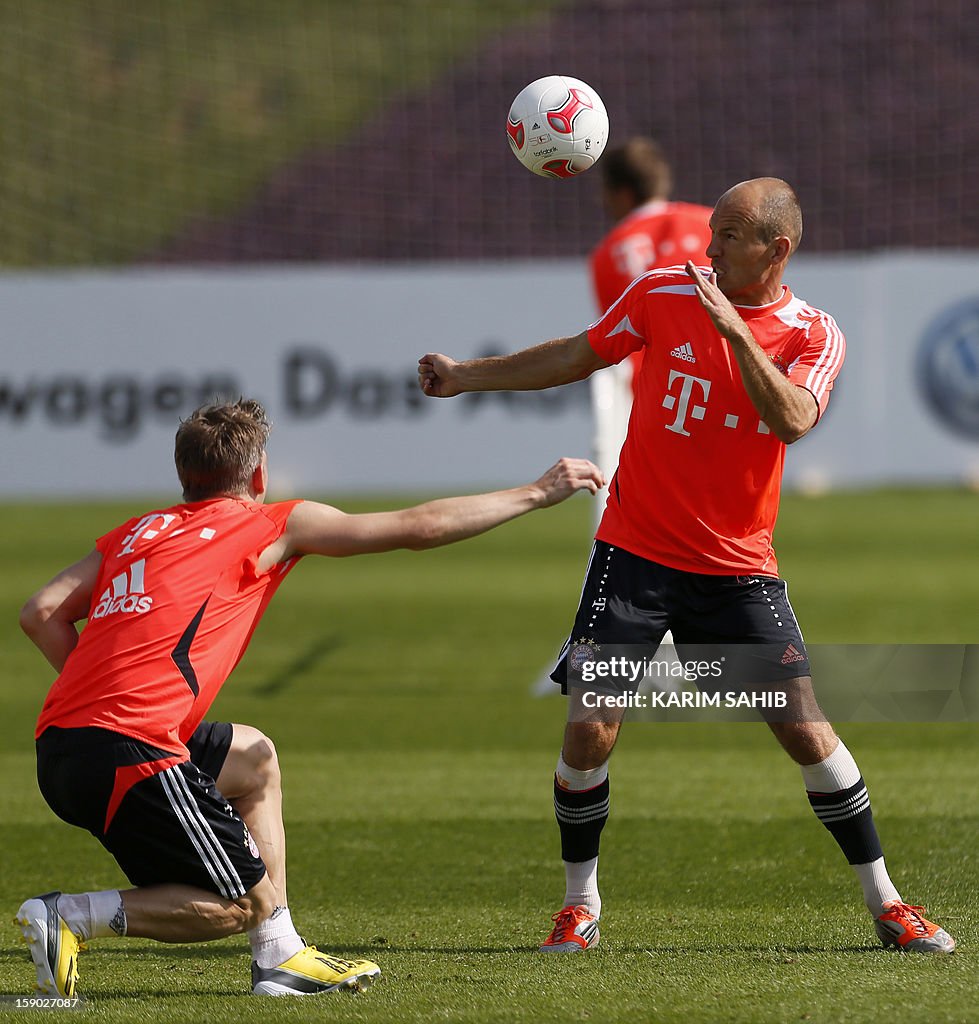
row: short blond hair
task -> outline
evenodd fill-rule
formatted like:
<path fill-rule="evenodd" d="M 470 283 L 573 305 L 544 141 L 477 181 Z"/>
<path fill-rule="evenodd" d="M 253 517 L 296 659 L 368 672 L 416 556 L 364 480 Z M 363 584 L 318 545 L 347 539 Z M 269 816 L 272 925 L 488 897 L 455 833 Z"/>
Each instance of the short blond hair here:
<path fill-rule="evenodd" d="M 233 403 L 217 403 L 201 406 L 181 422 L 176 434 L 174 458 L 185 501 L 192 502 L 205 500 L 222 495 L 239 495 L 247 492 L 264 453 L 272 423 L 264 407 L 257 400 L 241 398 Z"/>

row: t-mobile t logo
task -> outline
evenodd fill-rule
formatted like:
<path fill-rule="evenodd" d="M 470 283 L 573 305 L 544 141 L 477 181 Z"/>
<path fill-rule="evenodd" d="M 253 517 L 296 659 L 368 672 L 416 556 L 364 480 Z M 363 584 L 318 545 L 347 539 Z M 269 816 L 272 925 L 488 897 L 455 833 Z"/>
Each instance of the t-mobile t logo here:
<path fill-rule="evenodd" d="M 137 523 L 132 531 L 123 539 L 123 547 L 118 551 L 119 556 L 133 553 L 137 541 L 142 538 L 152 539 L 158 536 L 160 532 L 164 531 L 177 519 L 176 515 L 159 512 L 154 512 L 145 516 Z M 159 519 L 160 525 L 155 529 L 150 529 L 151 524 Z"/>
<path fill-rule="evenodd" d="M 673 423 L 667 425 L 667 429 L 685 436 L 690 436 L 690 432 L 684 428 L 689 406 L 689 414 L 692 419 L 703 420 L 707 406 L 696 404 L 690 405 L 691 396 L 695 384 L 699 385 L 703 395 L 703 402 L 707 401 L 711 386 L 710 381 L 676 370 L 670 370 L 667 389 L 672 392 L 674 382 L 678 379 L 682 381 L 678 396 L 672 393 L 665 394 L 662 404 L 668 410 L 676 409 L 676 415 Z"/>

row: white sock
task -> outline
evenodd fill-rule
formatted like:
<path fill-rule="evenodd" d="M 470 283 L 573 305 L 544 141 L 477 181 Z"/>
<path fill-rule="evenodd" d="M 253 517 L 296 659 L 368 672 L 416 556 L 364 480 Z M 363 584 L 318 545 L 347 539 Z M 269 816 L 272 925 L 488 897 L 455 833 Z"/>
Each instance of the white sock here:
<path fill-rule="evenodd" d="M 832 793 L 854 786 L 861 776 L 858 766 L 841 739 L 839 744 L 827 758 L 817 764 L 800 766 L 806 788 L 809 792 L 822 793 Z M 876 918 L 883 912 L 882 903 L 891 900 L 900 900 L 900 895 L 890 879 L 884 863 L 884 857 L 880 857 L 873 862 L 851 865 L 862 888 L 865 902 L 871 914 Z"/>
<path fill-rule="evenodd" d="M 260 967 L 265 968 L 277 967 L 305 948 L 305 944 L 296 931 L 288 907 L 275 907 L 271 916 L 247 933 L 253 956 Z"/>
<path fill-rule="evenodd" d="M 811 792 L 820 793 L 833 793 L 856 784 L 860 776 L 859 767 L 841 739 L 837 746 L 829 756 L 817 764 L 800 766 L 806 789 Z"/>
<path fill-rule="evenodd" d="M 585 905 L 595 918 L 600 918 L 602 902 L 598 886 L 598 857 L 582 862 L 563 862 L 566 876 L 566 890 L 563 905 Z M 596 768 L 583 770 L 571 767 L 564 761 L 562 753 L 559 757 L 556 770 L 556 777 L 558 785 L 565 790 L 578 792 L 592 789 L 602 784 L 608 777 L 608 761 Z"/>
<path fill-rule="evenodd" d="M 61 894 L 56 902 L 58 912 L 68 925 L 70 929 L 84 941 L 102 937 L 122 936 L 126 935 L 126 917 L 119 889 L 78 894 Z"/>
<path fill-rule="evenodd" d="M 855 872 L 863 890 L 864 900 L 870 912 L 875 918 L 880 916 L 883 912 L 883 904 L 888 901 L 895 900 L 901 901 L 901 896 L 889 877 L 883 856 L 874 861 L 864 864 L 851 865 Z"/>
<path fill-rule="evenodd" d="M 590 913 L 597 919 L 601 916 L 602 903 L 598 887 L 597 875 L 598 871 L 598 856 L 588 861 L 578 863 L 564 862 L 566 878 L 565 906 L 585 905 Z"/>

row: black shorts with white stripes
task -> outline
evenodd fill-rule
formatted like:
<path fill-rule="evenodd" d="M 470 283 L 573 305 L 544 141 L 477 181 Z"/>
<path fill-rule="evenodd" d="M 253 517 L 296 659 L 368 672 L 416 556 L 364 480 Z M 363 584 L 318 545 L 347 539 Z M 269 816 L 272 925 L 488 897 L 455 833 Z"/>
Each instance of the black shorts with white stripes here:
<path fill-rule="evenodd" d="M 89 830 L 113 855 L 133 886 L 175 883 L 191 885 L 234 900 L 243 895 L 265 877 L 265 866 L 243 820 L 218 790 L 213 777 L 219 774 L 230 747 L 233 729 L 226 723 L 202 723 L 187 745 L 192 758 L 155 771 L 154 763 L 173 759 L 172 753 L 101 728 L 47 729 L 37 740 L 38 782 L 42 795 L 57 815 L 70 824 Z"/>
<path fill-rule="evenodd" d="M 551 677 L 567 693 L 570 663 L 572 686 L 578 685 L 575 672 L 579 660 L 627 652 L 653 655 L 668 629 L 672 632 L 679 662 L 721 661 L 730 666 L 722 678 L 738 685 L 795 679 L 810 675 L 808 654 L 782 578 L 759 575 L 716 575 L 687 572 L 666 566 L 597 540 L 590 558 L 574 625 Z M 699 689 L 710 689 L 709 680 L 696 680 Z"/>

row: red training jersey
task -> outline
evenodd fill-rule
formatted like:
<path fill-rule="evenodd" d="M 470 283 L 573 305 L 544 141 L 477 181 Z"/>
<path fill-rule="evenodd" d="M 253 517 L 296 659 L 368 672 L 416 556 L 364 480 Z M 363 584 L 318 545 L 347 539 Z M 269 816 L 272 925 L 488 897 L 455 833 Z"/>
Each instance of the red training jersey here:
<path fill-rule="evenodd" d="M 276 589 L 298 559 L 290 559 L 261 574 L 256 567 L 260 554 L 282 534 L 295 501 L 267 505 L 228 497 L 175 506 L 130 520 L 96 541 L 102 560 L 85 627 L 45 702 L 36 729 L 37 737 L 48 727 L 99 727 L 129 736 L 186 758 L 186 744 L 240 658 Z"/>
<path fill-rule="evenodd" d="M 652 269 L 676 265 L 691 259 L 698 264 L 702 262 L 711 239 L 711 233 L 708 223 L 713 211 L 710 207 L 688 203 L 653 200 L 640 206 L 619 221 L 604 237 L 592 253 L 590 259 L 591 277 L 599 314 L 605 312 L 637 277 Z M 642 349 L 632 355 L 633 384 L 637 381 L 642 359 Z"/>
<path fill-rule="evenodd" d="M 778 575 L 772 539 L 778 508 L 785 447 L 761 420 L 744 387 L 739 367 L 727 341 L 720 336 L 696 295 L 694 285 L 681 266 L 646 273 L 587 331 L 590 345 L 603 360 L 615 364 L 640 349 L 645 351 L 627 434 L 597 538 L 648 559 L 681 570 L 718 575 L 751 574 Z M 759 345 L 788 380 L 812 392 L 821 415 L 845 355 L 845 338 L 831 316 L 806 304 L 785 288 L 780 299 L 762 307 L 736 307 Z"/>

